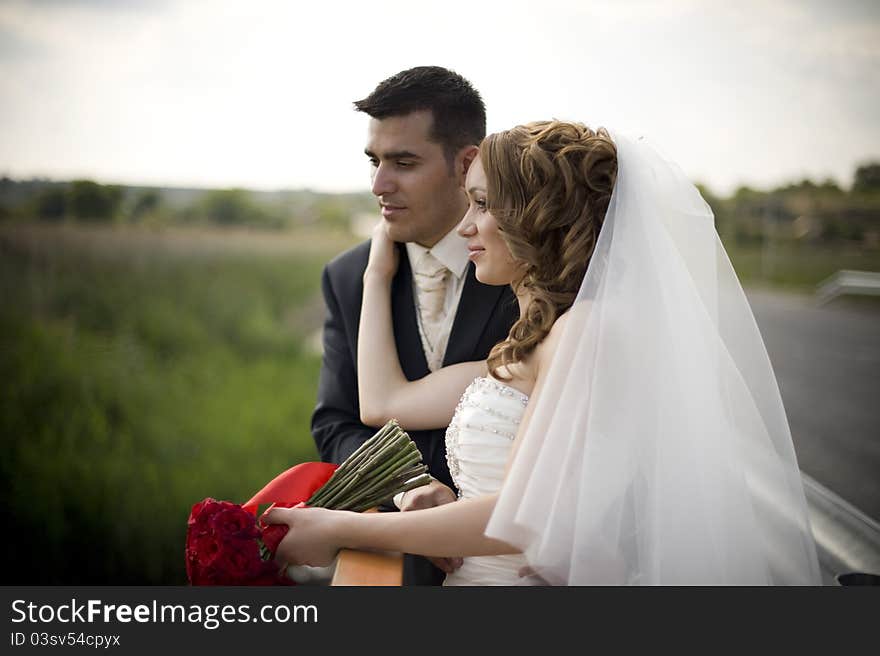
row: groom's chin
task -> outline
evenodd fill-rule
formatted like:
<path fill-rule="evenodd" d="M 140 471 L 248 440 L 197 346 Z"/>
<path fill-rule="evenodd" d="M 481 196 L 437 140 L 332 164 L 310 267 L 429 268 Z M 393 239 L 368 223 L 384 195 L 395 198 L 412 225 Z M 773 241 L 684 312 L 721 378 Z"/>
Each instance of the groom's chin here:
<path fill-rule="evenodd" d="M 415 235 L 412 234 L 412 231 L 407 225 L 393 222 L 391 222 L 387 219 L 383 218 L 382 223 L 389 238 L 396 242 L 405 242 L 416 241 Z"/>

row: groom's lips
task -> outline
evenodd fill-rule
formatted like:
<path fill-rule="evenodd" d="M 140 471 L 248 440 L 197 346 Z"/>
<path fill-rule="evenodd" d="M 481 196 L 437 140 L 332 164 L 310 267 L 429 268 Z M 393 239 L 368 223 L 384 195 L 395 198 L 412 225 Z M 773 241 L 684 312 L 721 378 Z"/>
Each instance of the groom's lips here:
<path fill-rule="evenodd" d="M 386 204 L 381 204 L 381 212 L 384 218 L 392 218 L 395 214 L 399 214 L 408 208 L 401 206 L 397 206 Z"/>

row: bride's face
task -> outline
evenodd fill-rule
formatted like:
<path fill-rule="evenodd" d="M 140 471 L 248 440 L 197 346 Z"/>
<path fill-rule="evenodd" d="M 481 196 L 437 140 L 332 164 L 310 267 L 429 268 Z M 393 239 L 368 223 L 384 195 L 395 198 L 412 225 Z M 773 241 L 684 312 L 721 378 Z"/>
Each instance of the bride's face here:
<path fill-rule="evenodd" d="M 482 283 L 492 285 L 507 285 L 513 281 L 518 271 L 518 266 L 499 230 L 497 221 L 487 209 L 487 189 L 486 178 L 480 157 L 477 157 L 468 169 L 466 180 L 466 188 L 469 204 L 468 210 L 457 229 L 458 234 L 467 239 L 470 259 L 475 265 L 476 278 Z"/>

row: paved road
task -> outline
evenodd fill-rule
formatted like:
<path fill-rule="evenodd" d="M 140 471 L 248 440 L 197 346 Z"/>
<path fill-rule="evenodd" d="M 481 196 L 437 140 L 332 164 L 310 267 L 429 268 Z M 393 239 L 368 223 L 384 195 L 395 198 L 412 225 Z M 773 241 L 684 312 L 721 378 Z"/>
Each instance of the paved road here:
<path fill-rule="evenodd" d="M 799 464 L 803 471 L 875 520 L 880 521 L 880 304 L 856 303 L 838 300 L 821 307 L 816 306 L 812 296 L 748 289 L 747 294 L 769 352 L 787 411 Z"/>

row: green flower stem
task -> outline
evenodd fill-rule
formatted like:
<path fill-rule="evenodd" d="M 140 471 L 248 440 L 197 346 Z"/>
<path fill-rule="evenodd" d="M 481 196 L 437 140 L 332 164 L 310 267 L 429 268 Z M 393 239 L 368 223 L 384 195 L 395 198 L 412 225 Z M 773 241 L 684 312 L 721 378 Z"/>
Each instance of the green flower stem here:
<path fill-rule="evenodd" d="M 337 502 L 343 498 L 345 494 L 355 489 L 361 478 L 361 473 L 356 471 L 351 474 L 347 479 L 341 480 L 334 491 L 333 491 L 321 501 L 321 507 L 334 508 Z"/>
<path fill-rule="evenodd" d="M 359 449 L 343 462 L 330 479 L 308 501 L 308 505 L 324 505 L 326 501 L 346 485 L 359 471 L 359 467 L 363 466 L 375 452 L 391 435 L 395 430 L 399 430 L 399 426 L 386 424 L 381 431 L 362 445 Z"/>
<path fill-rule="evenodd" d="M 377 495 L 350 509 L 356 512 L 362 512 L 371 508 L 401 492 L 405 492 L 410 490 L 427 484 L 432 480 L 429 474 L 423 474 L 423 475 L 395 489 L 394 493 L 390 495 Z"/>
<path fill-rule="evenodd" d="M 387 454 L 384 461 L 378 461 L 369 470 L 365 472 L 364 478 L 367 482 L 375 479 L 384 477 L 390 472 L 419 461 L 421 458 L 420 453 L 407 450 L 398 452 Z"/>
<path fill-rule="evenodd" d="M 370 480 L 364 481 L 360 492 L 359 497 L 371 497 L 381 490 L 392 488 L 388 483 L 395 482 L 398 477 L 397 473 L 401 470 L 405 470 L 410 465 L 414 464 L 419 461 L 410 459 L 406 462 L 404 467 L 396 467 L 382 475 L 373 476 Z M 346 506 L 354 505 L 358 499 L 347 499 Z"/>
<path fill-rule="evenodd" d="M 396 420 L 391 420 L 358 448 L 341 464 L 327 482 L 309 498 L 307 505 L 335 509 L 353 509 L 359 512 L 371 508 L 399 493 L 428 483 L 431 479 L 427 473 L 427 466 L 421 462 L 421 454 L 407 433 L 401 429 Z"/>
<path fill-rule="evenodd" d="M 389 459 L 393 460 L 409 438 L 404 434 L 397 437 L 394 442 L 387 444 L 363 462 L 360 467 L 352 471 L 341 478 L 334 489 L 325 497 L 319 500 L 324 507 L 335 507 L 352 490 L 363 481 L 369 481 L 377 475 L 381 475 L 387 471 L 387 463 Z"/>
<path fill-rule="evenodd" d="M 385 445 L 399 436 L 402 432 L 398 424 L 395 422 L 388 422 L 382 429 L 369 439 L 340 465 L 340 469 L 347 470 L 356 469 L 366 460 L 378 451 L 382 449 Z"/>
<path fill-rule="evenodd" d="M 356 467 L 367 458 L 390 437 L 396 434 L 400 429 L 395 420 L 387 423 L 373 436 L 367 440 L 340 465 L 331 477 L 309 500 L 309 505 L 315 505 L 335 490 L 342 479 L 358 468 Z"/>
<path fill-rule="evenodd" d="M 369 484 L 374 479 L 387 473 L 389 466 L 388 462 L 383 462 L 383 458 L 395 458 L 396 454 L 391 451 L 391 444 L 383 448 L 383 452 L 375 455 L 363 463 L 360 468 L 341 480 L 339 486 L 327 497 L 321 500 L 322 507 L 336 508 L 350 499 L 349 494 L 356 495 L 358 490 Z"/>
<path fill-rule="evenodd" d="M 337 509 L 350 509 L 363 505 L 365 498 L 373 504 L 390 499 L 398 493 L 405 490 L 407 484 L 421 476 L 426 476 L 425 482 L 430 482 L 430 477 L 427 473 L 427 466 L 420 464 L 416 467 L 412 467 L 395 474 L 393 478 L 379 482 L 371 488 L 365 491 L 358 498 L 352 499 L 345 506 L 341 506 Z"/>

